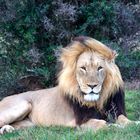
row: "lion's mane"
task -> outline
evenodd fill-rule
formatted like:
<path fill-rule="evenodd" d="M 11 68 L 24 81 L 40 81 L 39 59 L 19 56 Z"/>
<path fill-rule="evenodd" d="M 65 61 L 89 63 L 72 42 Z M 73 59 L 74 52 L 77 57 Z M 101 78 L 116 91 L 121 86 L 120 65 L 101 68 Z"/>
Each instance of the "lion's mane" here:
<path fill-rule="evenodd" d="M 109 97 L 115 94 L 116 90 L 119 90 L 119 88 L 123 88 L 123 83 L 120 72 L 114 61 L 116 54 L 113 50 L 109 48 L 100 42 L 92 38 L 86 37 L 78 37 L 74 39 L 71 44 L 70 44 L 65 48 L 62 49 L 62 53 L 60 57 L 60 61 L 61 61 L 63 66 L 58 78 L 58 84 L 61 94 L 67 96 L 75 101 L 80 103 L 81 105 L 85 105 L 90 107 L 95 106 L 99 109 L 102 109 L 105 103 L 108 101 Z M 107 74 L 103 84 L 101 96 L 99 100 L 94 102 L 87 102 L 83 100 L 82 95 L 78 92 L 80 92 L 76 78 L 76 69 L 77 61 L 80 55 L 86 51 L 93 51 L 98 53 L 103 56 L 103 57 L 106 61 L 105 62 L 106 64 Z"/>

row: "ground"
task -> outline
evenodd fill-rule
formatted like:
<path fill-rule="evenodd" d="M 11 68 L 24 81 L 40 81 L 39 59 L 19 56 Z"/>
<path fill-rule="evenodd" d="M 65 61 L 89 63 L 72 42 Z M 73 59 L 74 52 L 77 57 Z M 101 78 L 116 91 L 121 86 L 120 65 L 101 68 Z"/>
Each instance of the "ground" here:
<path fill-rule="evenodd" d="M 38 127 L 30 128 L 18 131 L 0 136 L 0 140 L 94 140 L 92 139 L 97 140 L 140 140 L 140 124 L 138 125 L 132 124 L 134 125 L 129 125 L 128 127 L 122 128 L 117 128 L 113 126 L 105 129 L 100 130 L 96 133 L 90 132 L 92 131 L 82 132 L 80 131 L 75 129 L 62 127 Z M 134 120 L 140 120 L 140 110 L 139 112 L 140 106 L 140 90 L 128 90 L 130 91 L 126 91 L 126 108 L 128 116 L 129 119 Z"/>

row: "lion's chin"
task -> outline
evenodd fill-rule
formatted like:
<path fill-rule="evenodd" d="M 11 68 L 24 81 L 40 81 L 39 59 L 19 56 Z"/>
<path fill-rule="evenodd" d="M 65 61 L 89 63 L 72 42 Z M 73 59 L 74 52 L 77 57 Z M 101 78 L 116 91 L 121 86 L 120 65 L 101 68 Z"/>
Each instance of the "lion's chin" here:
<path fill-rule="evenodd" d="M 99 94 L 87 94 L 85 95 L 84 96 L 84 100 L 87 101 L 97 101 L 99 98 Z"/>

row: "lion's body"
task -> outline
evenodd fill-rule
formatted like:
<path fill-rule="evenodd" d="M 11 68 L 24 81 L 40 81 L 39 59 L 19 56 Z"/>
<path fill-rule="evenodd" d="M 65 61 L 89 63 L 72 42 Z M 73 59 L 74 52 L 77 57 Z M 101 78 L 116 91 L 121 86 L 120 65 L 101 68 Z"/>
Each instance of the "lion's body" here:
<path fill-rule="evenodd" d="M 19 108 L 19 113 L 25 105 L 24 103 L 22 105 L 22 102 L 27 102 L 26 101 L 32 106 L 31 110 L 28 114 L 28 118 L 34 123 L 32 124 L 39 125 L 47 126 L 52 125 L 65 125 L 69 126 L 76 125 L 72 122 L 74 122 L 74 115 L 73 111 L 70 107 L 67 102 L 65 102 L 63 98 L 58 93 L 58 88 L 56 87 L 54 88 L 46 89 L 35 91 L 31 91 L 17 95 L 10 96 L 4 99 L 0 104 L 0 109 L 1 111 L 11 107 L 11 109 L 15 106 L 16 107 L 21 104 L 21 108 Z M 10 118 L 8 123 L 12 123 L 13 120 L 10 121 Z M 3 116 L 3 119 L 7 118 L 6 117 L 7 115 L 5 114 L 6 116 Z M 10 114 L 11 112 L 9 112 L 8 119 L 10 116 Z M 12 117 L 14 115 L 11 115 L 11 119 Z M 16 111 L 18 112 L 17 108 Z M 11 110 L 11 111 L 12 111 L 15 109 Z M 2 127 L 1 125 L 0 127 Z"/>
<path fill-rule="evenodd" d="M 7 132 L 10 128 L 4 126 L 10 124 L 13 126 L 18 128 L 26 126 L 35 125 L 41 125 L 46 126 L 55 125 L 59 125 L 75 127 L 79 126 L 84 127 L 90 127 L 96 129 L 100 128 L 106 125 L 106 121 L 108 120 L 108 112 L 110 112 L 116 120 L 121 116 L 126 122 L 130 122 L 125 116 L 124 96 L 123 87 L 123 82 L 118 68 L 114 62 L 115 55 L 113 51 L 94 39 L 81 37 L 77 39 L 68 47 L 63 50 L 60 59 L 63 65 L 63 67 L 59 75 L 58 82 L 58 86 L 53 88 L 40 90 L 36 91 L 31 91 L 17 95 L 10 96 L 3 99 L 0 103 L 0 127 L 3 134 L 4 128 Z M 117 111 L 115 112 L 112 111 L 113 105 L 116 107 Z"/>
<path fill-rule="evenodd" d="M 48 125 L 46 126 L 53 125 L 62 125 L 71 126 L 75 126 L 74 113 L 73 111 L 68 104 L 64 99 L 58 92 L 58 87 L 57 87 L 46 90 L 42 90 L 38 93 L 39 95 L 33 97 L 32 99 L 33 105 L 33 109 L 30 115 L 30 119 L 36 124 L 45 125 L 43 126 Z M 44 104 L 44 100 L 46 101 Z M 41 98 L 42 97 L 44 98 Z M 50 102 L 47 102 L 48 101 Z M 43 109 L 40 109 L 41 108 Z"/>

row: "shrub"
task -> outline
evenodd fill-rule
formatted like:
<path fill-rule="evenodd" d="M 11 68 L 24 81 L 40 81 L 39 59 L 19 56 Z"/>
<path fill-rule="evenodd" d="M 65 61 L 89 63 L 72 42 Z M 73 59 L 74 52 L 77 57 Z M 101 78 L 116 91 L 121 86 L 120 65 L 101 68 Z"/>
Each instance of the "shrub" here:
<path fill-rule="evenodd" d="M 120 56 L 118 57 L 117 61 L 126 79 L 133 77 L 131 76 L 138 77 L 136 74 L 139 70 L 138 61 L 139 57 L 139 53 L 137 47 L 139 43 L 139 39 L 134 37 L 140 29 L 139 27 L 140 15 L 139 11 L 140 7 L 136 1 L 133 3 L 137 4 L 126 4 L 130 2 L 125 0 L 125 5 L 123 2 L 111 0 L 112 1 L 104 0 L 100 1 L 92 0 L 46 0 L 19 0 L 21 1 L 16 0 L 12 1 L 6 0 L 1 0 L 0 3 L 0 60 L 1 64 L 0 71 L 1 73 L 0 78 L 1 90 L 2 94 L 7 93 L 9 88 L 13 87 L 21 77 L 27 75 L 44 77 L 46 79 L 44 83 L 47 86 L 53 86 L 56 78 L 56 70 L 57 66 L 56 57 L 56 53 L 60 46 L 64 46 L 69 43 L 74 36 L 85 35 L 93 37 L 101 41 L 108 40 L 108 42 L 115 42 L 112 44 L 117 44 L 115 49 L 116 49 L 120 52 Z M 137 42 L 135 47 L 134 42 Z"/>
<path fill-rule="evenodd" d="M 139 41 L 140 35 L 140 31 L 138 32 L 135 33 L 135 34 L 128 37 L 121 38 L 120 42 L 117 43 L 121 46 L 120 51 L 120 56 L 118 58 L 118 63 L 124 75 L 124 78 L 127 79 L 131 80 L 135 79 L 139 79 L 140 77 L 140 60 L 139 62 L 140 58 L 140 39 Z"/>
<path fill-rule="evenodd" d="M 124 4 L 120 2 L 121 3 L 116 2 L 113 7 L 114 7 L 115 16 L 115 21 L 117 26 L 117 30 L 116 39 L 119 39 L 121 37 L 127 36 L 126 37 L 134 34 L 138 31 L 140 31 L 139 22 L 140 22 L 139 13 L 138 11 L 140 10 L 140 6 L 136 5 L 128 4 L 129 5 L 124 5 Z"/>
<path fill-rule="evenodd" d="M 98 39 L 100 40 L 103 39 L 109 39 L 114 37 L 114 33 L 117 28 L 116 29 L 116 24 L 114 18 L 115 14 L 113 8 L 113 4 L 111 0 L 111 2 L 105 1 L 107 0 L 99 1 L 94 0 L 85 5 L 81 5 L 79 8 L 79 20 L 78 25 L 79 25 L 76 31 L 77 34 L 82 34 L 86 35 L 93 36 Z"/>

